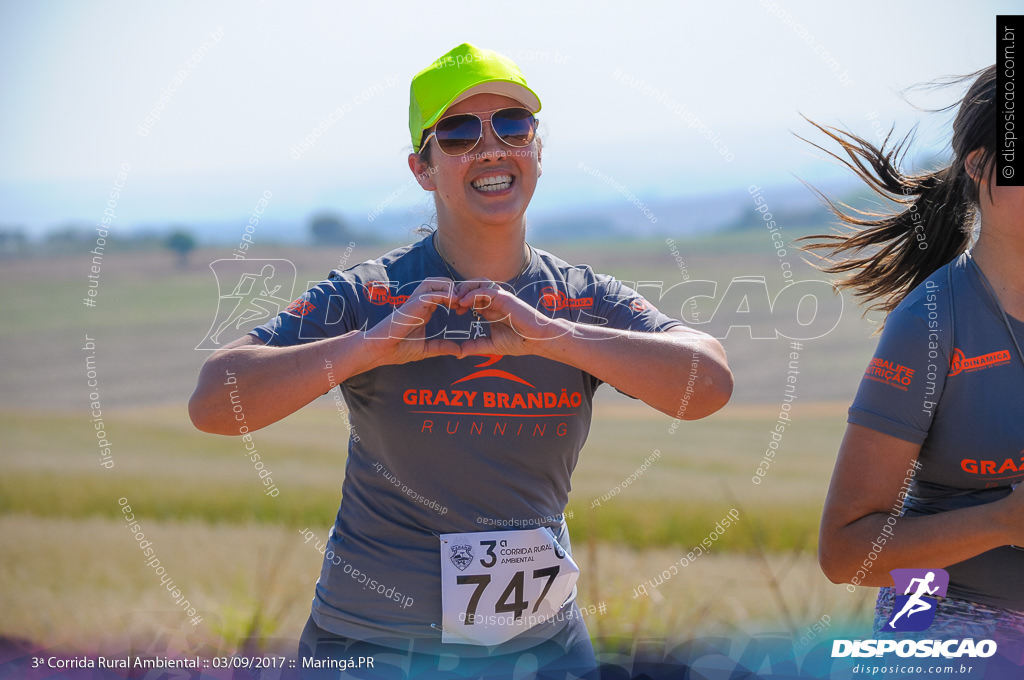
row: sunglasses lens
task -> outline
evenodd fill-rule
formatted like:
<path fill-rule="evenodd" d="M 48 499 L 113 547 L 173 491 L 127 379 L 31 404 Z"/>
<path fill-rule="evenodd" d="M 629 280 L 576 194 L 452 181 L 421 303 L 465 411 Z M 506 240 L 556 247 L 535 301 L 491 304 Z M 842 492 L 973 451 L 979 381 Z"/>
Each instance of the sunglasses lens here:
<path fill-rule="evenodd" d="M 482 133 L 482 121 L 474 114 L 457 114 L 440 119 L 434 128 L 434 135 L 441 150 L 448 155 L 455 156 L 467 154 L 477 145 Z M 526 147 L 535 139 L 536 120 L 530 110 L 520 107 L 515 107 L 494 112 L 490 119 L 490 123 L 496 136 L 506 144 L 515 147 Z"/>
<path fill-rule="evenodd" d="M 442 151 L 450 155 L 457 155 L 467 153 L 476 145 L 481 133 L 481 122 L 477 117 L 464 114 L 450 116 L 439 121 L 435 128 L 437 142 Z"/>
<path fill-rule="evenodd" d="M 528 146 L 534 138 L 536 121 L 532 113 L 524 108 L 511 108 L 495 112 L 491 118 L 492 127 L 497 136 L 505 143 L 511 146 L 520 147 Z"/>

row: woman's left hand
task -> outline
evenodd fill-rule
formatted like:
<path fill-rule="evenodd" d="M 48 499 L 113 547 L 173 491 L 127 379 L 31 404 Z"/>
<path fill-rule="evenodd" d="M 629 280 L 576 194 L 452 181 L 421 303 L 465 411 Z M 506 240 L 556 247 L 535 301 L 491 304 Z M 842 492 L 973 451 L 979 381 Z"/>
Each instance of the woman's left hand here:
<path fill-rule="evenodd" d="M 472 280 L 459 283 L 455 287 L 452 309 L 459 314 L 476 312 L 481 318 L 489 323 L 489 336 L 468 340 L 461 344 L 461 356 L 484 354 L 511 355 L 542 354 L 544 343 L 549 343 L 571 331 L 571 325 L 563 320 L 549 318 L 530 306 L 496 283 L 488 280 Z"/>

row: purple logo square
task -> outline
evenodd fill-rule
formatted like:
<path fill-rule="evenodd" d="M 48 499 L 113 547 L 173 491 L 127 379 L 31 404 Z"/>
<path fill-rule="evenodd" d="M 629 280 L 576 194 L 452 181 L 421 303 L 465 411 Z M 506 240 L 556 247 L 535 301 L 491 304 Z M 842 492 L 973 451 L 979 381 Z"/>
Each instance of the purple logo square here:
<path fill-rule="evenodd" d="M 933 622 L 937 605 L 937 598 L 946 596 L 949 579 L 948 573 L 942 569 L 897 569 L 890 572 L 894 580 L 896 596 L 892 613 L 883 630 L 891 631 L 914 632 L 926 630 Z"/>

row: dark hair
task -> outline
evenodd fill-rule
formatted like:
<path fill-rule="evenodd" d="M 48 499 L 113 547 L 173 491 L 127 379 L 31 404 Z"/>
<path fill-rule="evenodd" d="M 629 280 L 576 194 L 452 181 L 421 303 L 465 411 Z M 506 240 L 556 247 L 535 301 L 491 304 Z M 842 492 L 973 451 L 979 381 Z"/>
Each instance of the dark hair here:
<path fill-rule="evenodd" d="M 427 222 L 423 223 L 411 230 L 412 234 L 415 236 L 423 237 L 431 235 L 436 229 L 437 214 L 435 210 Z M 423 145 L 423 140 L 427 135 L 427 130 L 424 130 L 421 136 L 420 148 L 419 152 L 416 152 L 422 162 L 428 166 L 432 165 L 430 144 Z"/>
<path fill-rule="evenodd" d="M 849 132 L 807 121 L 841 146 L 848 159 L 808 141 L 854 172 L 874 193 L 902 207 L 896 212 L 867 212 L 833 200 L 814 189 L 847 228 L 844 232 L 804 236 L 797 241 L 813 241 L 801 250 L 827 250 L 831 256 L 848 255 L 846 259 L 830 260 L 819 269 L 834 274 L 852 273 L 836 285 L 855 290 L 855 295 L 873 303 L 867 308 L 891 312 L 910 291 L 932 274 L 967 249 L 979 198 L 979 185 L 968 174 L 964 161 L 970 152 L 981 149 L 980 168 L 982 177 L 988 177 L 997 152 L 996 121 L 996 69 L 994 65 L 970 75 L 938 82 L 932 86 L 974 81 L 963 100 L 943 110 L 960 105 L 953 124 L 952 144 L 953 158 L 948 166 L 919 174 L 905 174 L 899 171 L 914 133 L 889 146 L 892 129 L 879 147 Z"/>

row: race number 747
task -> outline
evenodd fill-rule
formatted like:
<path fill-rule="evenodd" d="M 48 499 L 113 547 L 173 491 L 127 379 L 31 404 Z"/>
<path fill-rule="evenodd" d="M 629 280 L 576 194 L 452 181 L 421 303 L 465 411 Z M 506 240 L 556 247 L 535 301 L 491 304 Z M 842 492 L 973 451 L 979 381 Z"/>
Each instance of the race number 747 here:
<path fill-rule="evenodd" d="M 442 641 L 490 645 L 499 644 L 554 616 L 571 597 L 580 569 L 558 542 L 550 529 L 539 528 L 528 530 L 441 534 L 442 615 L 443 619 Z"/>
<path fill-rule="evenodd" d="M 515 572 L 494 605 L 495 614 L 513 612 L 516 620 L 520 619 L 530 603 L 524 599 L 524 590 L 525 572 L 520 570 Z M 472 625 L 476 620 L 476 612 L 482 595 L 491 582 L 491 574 L 467 574 L 457 576 L 457 585 L 475 585 L 476 588 L 469 600 L 464 621 L 465 625 Z M 559 565 L 532 570 L 532 579 L 546 579 L 540 594 L 536 599 L 531 613 L 536 613 L 560 571 Z M 491 549 L 495 541 L 485 541 L 492 544 Z"/>

